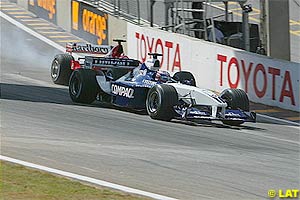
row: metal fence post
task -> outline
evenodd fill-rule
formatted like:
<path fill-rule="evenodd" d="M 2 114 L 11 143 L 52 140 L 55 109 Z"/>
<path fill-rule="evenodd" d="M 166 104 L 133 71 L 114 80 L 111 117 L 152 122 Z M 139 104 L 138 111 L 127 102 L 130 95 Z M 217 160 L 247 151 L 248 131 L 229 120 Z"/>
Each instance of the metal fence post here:
<path fill-rule="evenodd" d="M 150 26 L 153 27 L 153 8 L 155 1 L 156 0 L 150 0 Z"/>
<path fill-rule="evenodd" d="M 120 9 L 121 11 L 120 4 L 120 0 L 118 0 L 118 15 L 120 18 Z"/>
<path fill-rule="evenodd" d="M 116 0 L 113 1 L 114 11 L 114 15 L 117 15 L 116 8 L 117 10 L 116 5 Z"/>
<path fill-rule="evenodd" d="M 138 11 L 137 13 L 138 17 L 137 15 L 138 21 L 138 25 L 140 25 L 140 4 L 139 0 L 137 0 L 137 4 L 138 10 L 136 11 Z"/>

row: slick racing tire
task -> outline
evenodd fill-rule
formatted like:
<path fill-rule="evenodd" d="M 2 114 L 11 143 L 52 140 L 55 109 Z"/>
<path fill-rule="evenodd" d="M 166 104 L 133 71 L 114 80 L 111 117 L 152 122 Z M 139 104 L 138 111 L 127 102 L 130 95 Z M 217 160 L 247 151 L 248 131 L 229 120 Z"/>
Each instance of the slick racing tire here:
<path fill-rule="evenodd" d="M 56 84 L 64 85 L 68 85 L 70 76 L 72 72 L 71 67 L 71 61 L 75 59 L 70 55 L 68 54 L 59 54 L 57 55 L 56 55 L 51 65 L 51 75 L 52 81 Z"/>
<path fill-rule="evenodd" d="M 250 103 L 247 94 L 241 89 L 225 89 L 220 95 L 221 98 L 227 103 L 227 107 L 228 109 L 239 110 L 239 109 L 247 112 L 250 110 Z M 233 125 L 235 126 L 240 125 L 245 122 L 241 121 L 236 121 L 224 120 L 223 123 L 229 125 Z"/>
<path fill-rule="evenodd" d="M 92 70 L 86 69 L 78 69 L 72 72 L 69 83 L 69 93 L 71 98 L 73 102 L 80 103 L 85 103 L 89 104 L 93 102 L 96 98 L 97 94 L 99 90 L 96 79 L 96 72 Z"/>
<path fill-rule="evenodd" d="M 112 80 L 116 80 L 128 73 L 128 71 L 129 70 L 125 69 L 111 68 L 107 70 L 106 75 L 112 78 Z"/>
<path fill-rule="evenodd" d="M 166 121 L 170 121 L 174 116 L 175 112 L 173 107 L 178 103 L 178 95 L 176 90 L 173 86 L 162 84 L 158 85 L 156 85 L 150 89 L 147 95 L 146 102 L 146 108 L 149 115 L 152 119 L 162 120 Z"/>
<path fill-rule="evenodd" d="M 183 84 L 194 86 L 196 86 L 196 82 L 194 77 L 192 73 L 185 71 L 178 71 L 180 72 L 176 72 L 173 77 L 174 80 L 178 81 Z"/>

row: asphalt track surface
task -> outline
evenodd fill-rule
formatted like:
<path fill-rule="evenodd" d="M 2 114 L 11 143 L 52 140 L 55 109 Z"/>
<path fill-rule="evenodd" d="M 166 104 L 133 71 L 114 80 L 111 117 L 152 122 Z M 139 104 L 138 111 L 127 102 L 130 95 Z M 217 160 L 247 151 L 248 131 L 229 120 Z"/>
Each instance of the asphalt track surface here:
<path fill-rule="evenodd" d="M 267 194 L 268 189 L 288 189 L 299 188 L 300 182 L 300 153 L 299 126 L 293 126 L 282 124 L 276 124 L 272 121 L 262 120 L 255 124 L 249 123 L 239 127 L 224 126 L 219 123 L 211 123 L 191 124 L 179 121 L 165 122 L 152 120 L 146 115 L 108 107 L 97 103 L 90 105 L 75 104 L 70 100 L 67 87 L 54 85 L 50 80 L 49 66 L 54 55 L 60 52 L 42 41 L 28 34 L 1 18 L 1 151 L 2 155 L 115 183 L 184 200 L 213 199 L 268 199 Z"/>

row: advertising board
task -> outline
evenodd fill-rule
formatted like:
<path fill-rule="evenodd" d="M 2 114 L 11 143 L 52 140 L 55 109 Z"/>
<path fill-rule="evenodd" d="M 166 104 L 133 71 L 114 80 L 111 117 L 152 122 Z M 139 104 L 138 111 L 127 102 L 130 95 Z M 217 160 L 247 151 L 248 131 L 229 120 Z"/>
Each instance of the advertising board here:
<path fill-rule="evenodd" d="M 56 12 L 57 14 L 56 3 L 57 3 L 56 0 L 29 0 L 28 3 L 28 10 L 32 12 L 38 16 L 39 17 L 47 20 L 55 24 L 57 24 L 57 17 Z"/>
<path fill-rule="evenodd" d="M 248 94 L 251 101 L 296 111 L 300 111 L 299 100 L 299 86 L 300 64 L 286 61 L 273 59 L 268 57 L 225 46 L 212 43 L 192 38 L 182 35 L 159 30 L 152 28 L 141 27 L 128 23 L 127 26 L 127 33 L 128 57 L 138 59 L 143 62 L 147 57 L 147 53 L 152 52 L 158 52 L 164 54 L 161 59 L 162 69 L 172 72 L 183 70 L 192 72 L 196 78 L 197 86 L 206 88 L 220 92 L 227 88 L 240 88 L 245 90 Z"/>
<path fill-rule="evenodd" d="M 71 3 L 71 32 L 75 35 L 84 39 L 94 44 L 103 45 L 101 44 L 107 45 L 108 43 L 108 14 L 107 14 L 88 4 L 80 1 L 72 0 Z"/>

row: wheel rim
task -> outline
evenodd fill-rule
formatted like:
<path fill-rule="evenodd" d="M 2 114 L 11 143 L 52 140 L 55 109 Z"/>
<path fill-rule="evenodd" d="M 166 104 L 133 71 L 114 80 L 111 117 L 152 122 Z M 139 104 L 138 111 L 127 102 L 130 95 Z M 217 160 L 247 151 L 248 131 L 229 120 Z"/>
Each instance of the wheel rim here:
<path fill-rule="evenodd" d="M 59 75 L 59 70 L 60 66 L 57 60 L 55 59 L 52 64 L 51 69 L 51 76 L 54 81 L 58 79 Z"/>
<path fill-rule="evenodd" d="M 82 85 L 81 86 L 81 81 L 78 79 L 80 78 L 74 77 L 71 83 L 70 90 L 71 88 L 71 92 L 73 96 L 78 96 L 79 93 L 81 89 Z"/>
<path fill-rule="evenodd" d="M 148 108 L 151 113 L 153 113 L 157 112 L 159 104 L 160 104 L 159 94 L 156 92 L 154 92 L 150 94 L 148 101 Z"/>

